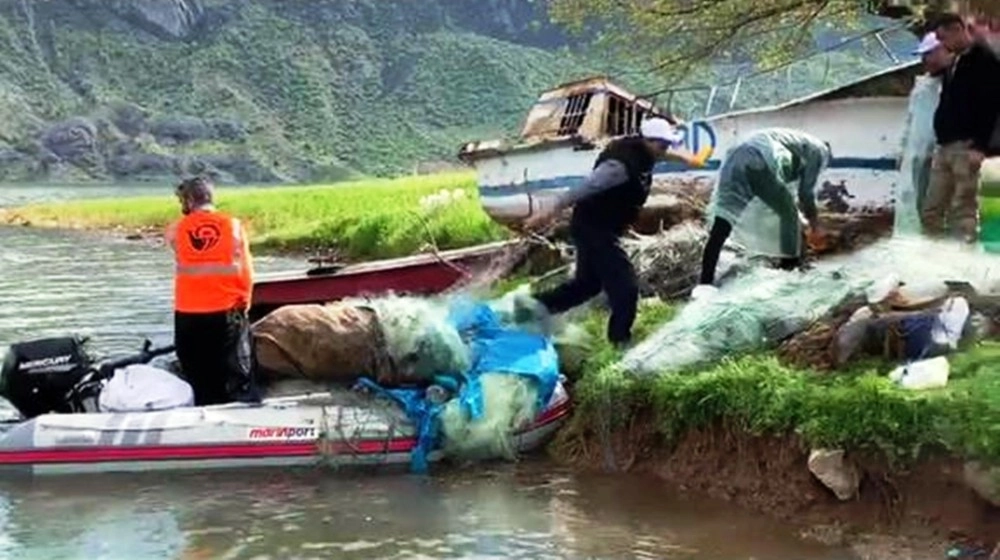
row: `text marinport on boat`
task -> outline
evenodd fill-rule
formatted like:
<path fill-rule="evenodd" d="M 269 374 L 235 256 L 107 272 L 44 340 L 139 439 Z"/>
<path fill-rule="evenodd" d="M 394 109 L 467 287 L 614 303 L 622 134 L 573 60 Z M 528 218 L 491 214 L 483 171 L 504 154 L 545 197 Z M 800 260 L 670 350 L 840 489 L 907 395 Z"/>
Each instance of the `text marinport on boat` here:
<path fill-rule="evenodd" d="M 250 428 L 248 437 L 255 440 L 264 439 L 279 439 L 286 440 L 315 439 L 317 431 L 315 427 L 301 427 L 280 426 L 276 427 L 258 427 Z"/>

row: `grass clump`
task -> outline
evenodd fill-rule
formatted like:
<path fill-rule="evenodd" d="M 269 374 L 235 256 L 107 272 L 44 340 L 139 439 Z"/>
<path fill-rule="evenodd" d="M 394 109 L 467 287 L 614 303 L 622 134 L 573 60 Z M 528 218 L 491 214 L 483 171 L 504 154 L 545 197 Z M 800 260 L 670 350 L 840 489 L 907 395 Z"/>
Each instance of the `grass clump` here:
<path fill-rule="evenodd" d="M 572 424 L 561 437 L 574 439 L 605 430 L 621 428 L 638 418 L 651 419 L 657 436 L 666 447 L 687 431 L 724 425 L 756 435 L 797 436 L 805 445 L 875 453 L 897 464 L 911 463 L 925 452 L 943 451 L 961 458 L 1000 461 L 1000 369 L 995 366 L 1000 358 L 1000 342 L 986 341 L 950 358 L 952 374 L 946 389 L 914 391 L 896 387 L 886 376 L 894 365 L 868 362 L 832 375 L 784 366 L 770 353 L 742 355 L 696 370 L 646 377 L 634 376 L 612 367 L 619 356 L 603 341 L 603 313 L 594 313 L 587 322 L 597 349 L 576 380 L 574 390 L 577 413 Z M 641 309 L 636 335 L 650 333 L 672 310 L 664 304 L 653 304 Z"/>
<path fill-rule="evenodd" d="M 432 241 L 442 250 L 499 240 L 505 237 L 505 230 L 491 220 L 481 209 L 475 190 L 474 175 L 465 173 L 403 177 L 392 180 L 365 180 L 331 185 L 219 189 L 218 207 L 247 221 L 254 248 L 273 251 L 292 251 L 329 248 L 337 249 L 344 258 L 351 261 L 404 256 L 416 252 Z M 164 227 L 179 216 L 176 200 L 166 188 L 164 196 L 92 200 L 34 204 L 0 213 L 0 218 L 21 220 L 37 226 L 89 229 L 125 229 L 146 230 Z M 420 199 L 443 189 L 463 191 L 465 196 L 435 209 L 422 209 Z"/>

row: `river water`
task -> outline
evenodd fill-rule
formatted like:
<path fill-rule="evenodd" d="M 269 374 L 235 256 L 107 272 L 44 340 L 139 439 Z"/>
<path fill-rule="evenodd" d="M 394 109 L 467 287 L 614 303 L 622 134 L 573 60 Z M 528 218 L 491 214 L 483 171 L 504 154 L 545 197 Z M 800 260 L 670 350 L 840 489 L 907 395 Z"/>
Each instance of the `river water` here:
<path fill-rule="evenodd" d="M 12 560 L 103 559 L 266 559 L 329 558 L 348 559 L 401 558 L 677 558 L 711 560 L 848 560 L 853 554 L 801 541 L 795 530 L 705 499 L 676 495 L 645 480 L 624 476 L 580 476 L 531 460 L 515 465 L 497 465 L 421 478 L 404 474 L 352 474 L 330 471 L 265 471 L 188 474 L 108 475 L 0 481 L 0 558 Z M 136 349 L 146 335 L 164 344 L 170 341 L 171 266 L 163 247 L 82 233 L 0 227 L 0 343 L 75 332 L 91 336 L 98 351 L 127 352 Z M 86 196 L 124 196 L 122 188 L 78 188 L 8 187 L 0 189 L 0 205 Z M 300 265 L 285 259 L 258 259 L 261 272 Z"/>

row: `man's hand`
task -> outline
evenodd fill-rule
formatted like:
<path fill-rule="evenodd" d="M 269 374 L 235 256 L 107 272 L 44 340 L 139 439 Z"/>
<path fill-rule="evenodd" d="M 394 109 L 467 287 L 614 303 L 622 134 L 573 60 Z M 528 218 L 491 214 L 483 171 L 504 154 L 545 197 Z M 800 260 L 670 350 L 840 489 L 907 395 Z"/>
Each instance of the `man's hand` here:
<path fill-rule="evenodd" d="M 692 165 L 699 168 L 704 167 L 714 151 L 711 146 L 703 146 L 693 158 Z"/>
<path fill-rule="evenodd" d="M 983 152 L 973 149 L 969 151 L 969 159 L 973 166 L 978 169 L 981 165 L 985 159 L 985 155 Z"/>
<path fill-rule="evenodd" d="M 701 168 L 704 167 L 708 159 L 713 154 L 713 148 L 710 146 L 703 146 L 696 155 L 684 149 L 678 150 L 669 149 L 664 153 L 668 159 L 672 159 L 680 161 L 691 167 Z"/>
<path fill-rule="evenodd" d="M 538 232 L 544 229 L 552 223 L 556 212 L 549 210 L 543 210 L 528 217 L 524 222 L 524 227 L 527 231 L 534 232 Z"/>
<path fill-rule="evenodd" d="M 814 251 L 824 251 L 828 246 L 828 240 L 825 230 L 817 223 L 812 223 L 808 229 L 806 237 L 808 246 Z"/>

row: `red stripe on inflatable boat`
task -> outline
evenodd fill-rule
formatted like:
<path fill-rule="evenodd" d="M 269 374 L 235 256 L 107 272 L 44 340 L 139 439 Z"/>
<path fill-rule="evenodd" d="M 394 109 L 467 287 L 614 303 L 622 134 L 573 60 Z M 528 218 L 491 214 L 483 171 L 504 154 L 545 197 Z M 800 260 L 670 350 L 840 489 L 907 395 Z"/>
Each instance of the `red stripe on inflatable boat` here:
<path fill-rule="evenodd" d="M 0 465 L 24 464 L 79 463 L 171 460 L 194 460 L 320 456 L 320 443 L 315 441 L 271 444 L 230 444 L 135 446 L 125 447 L 121 446 L 93 448 L 72 448 L 12 451 L 0 451 Z M 325 453 L 339 453 L 363 455 L 408 452 L 414 447 L 415 439 L 410 438 L 386 441 L 382 440 L 368 440 L 350 443 L 338 442 L 324 442 Z"/>
<path fill-rule="evenodd" d="M 570 410 L 570 401 L 566 399 L 556 406 L 548 409 L 541 414 L 529 427 L 521 431 L 522 434 L 529 431 L 533 430 L 560 419 L 567 415 Z"/>
<path fill-rule="evenodd" d="M 27 450 L 0 450 L 0 465 L 115 462 L 170 460 L 193 460 L 319 456 L 323 454 L 374 455 L 388 453 L 407 453 L 413 449 L 416 441 L 413 437 L 390 440 L 366 440 L 355 442 L 332 442 L 316 441 L 300 442 L 227 444 L 134 446 L 111 446 L 91 448 L 58 448 Z M 523 434 L 558 420 L 569 414 L 570 404 L 568 400 L 546 411 L 530 426 L 519 433 Z"/>

